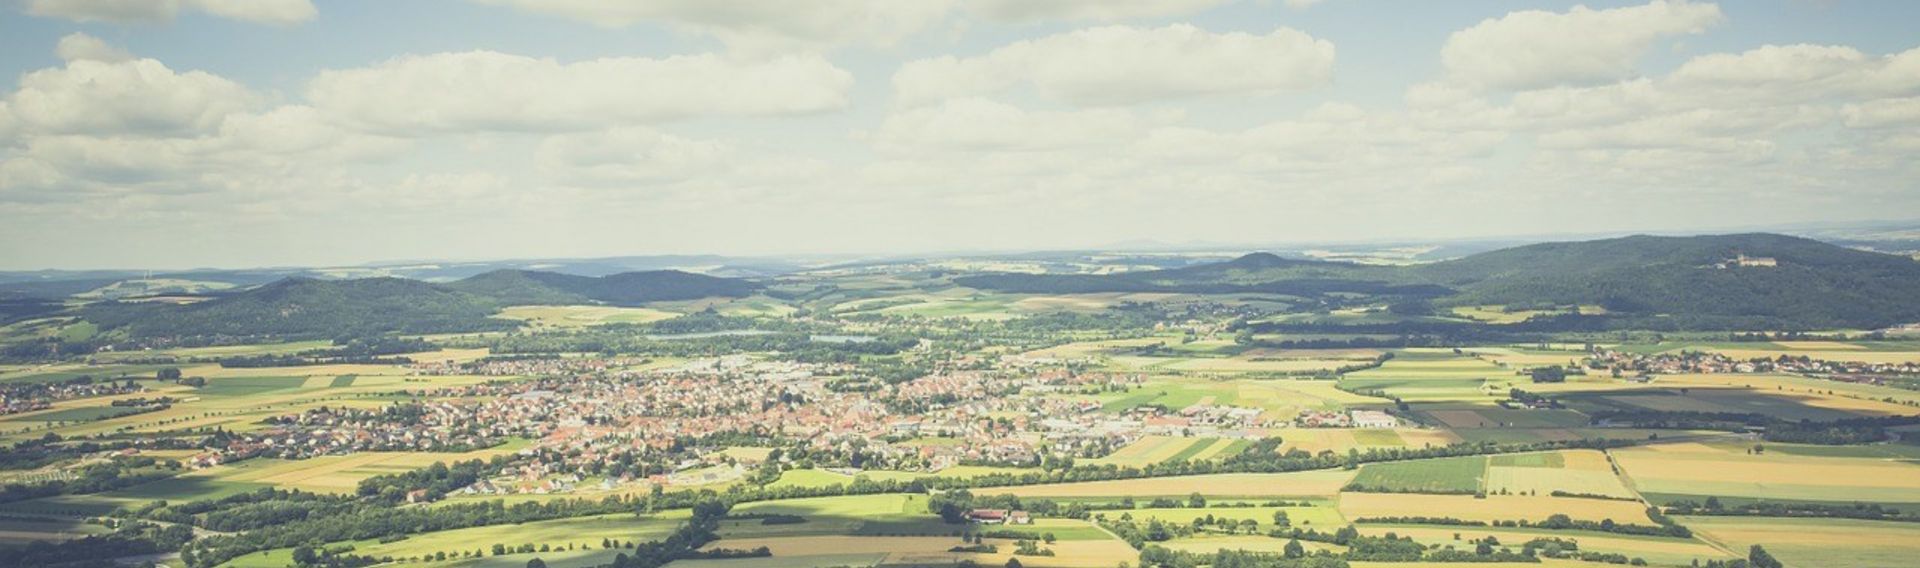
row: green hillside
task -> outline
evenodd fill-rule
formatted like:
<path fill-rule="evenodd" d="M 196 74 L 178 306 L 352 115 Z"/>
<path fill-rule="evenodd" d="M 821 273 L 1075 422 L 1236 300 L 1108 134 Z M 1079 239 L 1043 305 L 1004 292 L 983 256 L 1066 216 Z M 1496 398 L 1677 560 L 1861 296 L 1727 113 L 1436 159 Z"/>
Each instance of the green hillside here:
<path fill-rule="evenodd" d="M 743 280 L 715 277 L 672 270 L 630 272 L 598 277 L 589 277 L 537 271 L 513 270 L 497 270 L 450 283 L 449 288 L 495 299 L 505 305 L 604 303 L 618 305 L 636 305 L 656 301 L 688 300 L 709 297 L 740 297 L 752 294 L 759 286 Z"/>
<path fill-rule="evenodd" d="M 185 305 L 145 303 L 100 302 L 82 309 L 82 317 L 107 329 L 117 329 L 132 337 L 207 336 L 223 335 L 242 336 L 268 335 L 295 338 L 315 338 L 386 333 L 429 333 L 479 331 L 508 328 L 514 324 L 487 317 L 500 307 L 495 300 L 418 281 L 395 278 L 375 278 L 337 281 L 291 278 L 214 300 Z"/>

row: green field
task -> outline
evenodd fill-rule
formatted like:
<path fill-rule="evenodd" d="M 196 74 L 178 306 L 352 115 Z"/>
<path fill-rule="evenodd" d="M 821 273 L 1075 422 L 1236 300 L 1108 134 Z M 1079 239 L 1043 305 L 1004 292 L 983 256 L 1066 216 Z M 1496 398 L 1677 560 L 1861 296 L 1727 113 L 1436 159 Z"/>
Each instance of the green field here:
<path fill-rule="evenodd" d="M 141 409 L 137 407 L 89 406 L 63 409 L 8 419 L 7 422 L 84 422 L 105 419 L 125 415 L 138 413 Z"/>
<path fill-rule="evenodd" d="M 196 390 L 198 394 L 209 396 L 240 397 L 299 388 L 306 382 L 306 377 L 228 377 L 209 380 L 207 385 Z"/>
<path fill-rule="evenodd" d="M 1362 467 L 1350 487 L 1391 492 L 1456 494 L 1482 492 L 1485 482 L 1487 458 L 1480 456 L 1459 457 L 1369 464 Z"/>

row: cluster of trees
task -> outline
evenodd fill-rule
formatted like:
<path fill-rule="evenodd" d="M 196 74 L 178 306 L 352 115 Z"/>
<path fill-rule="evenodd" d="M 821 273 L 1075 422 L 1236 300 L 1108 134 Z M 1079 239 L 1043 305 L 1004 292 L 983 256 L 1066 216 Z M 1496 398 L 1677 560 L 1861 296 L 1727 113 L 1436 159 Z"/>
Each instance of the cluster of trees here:
<path fill-rule="evenodd" d="M 1414 516 L 1394 517 L 1357 518 L 1355 522 L 1401 524 L 1417 524 L 1455 526 L 1486 526 L 1547 529 L 1552 530 L 1577 530 L 1648 536 L 1659 536 L 1683 538 L 1691 537 L 1690 530 L 1662 517 L 1654 517 L 1661 525 L 1653 526 L 1617 523 L 1608 518 L 1600 521 L 1575 520 L 1564 514 L 1552 514 L 1545 520 L 1537 523 L 1526 519 L 1488 522 L 1447 517 Z"/>
<path fill-rule="evenodd" d="M 369 338 L 335 338 L 333 348 L 307 350 L 292 354 L 241 356 L 221 358 L 218 363 L 223 367 L 234 368 L 247 368 L 344 364 L 411 364 L 411 359 L 392 355 L 436 351 L 439 347 L 422 339 L 384 336 Z"/>
<path fill-rule="evenodd" d="M 150 302 L 97 302 L 80 309 L 81 317 L 103 329 L 117 330 L 134 339 L 197 337 L 238 337 L 259 340 L 290 339 L 329 339 L 341 336 L 372 337 L 389 334 L 417 334 L 505 330 L 515 327 L 515 322 L 489 317 L 501 307 L 496 301 L 419 281 L 396 278 L 372 278 L 352 280 L 322 280 L 290 278 L 239 293 L 185 306 Z"/>
<path fill-rule="evenodd" d="M 0 503 L 4 503 L 67 494 L 88 494 L 120 489 L 163 479 L 176 475 L 179 466 L 177 462 L 161 463 L 151 457 L 141 456 L 117 456 L 105 461 L 89 464 L 80 468 L 78 477 L 70 480 L 53 480 L 30 484 L 10 483 L 0 488 Z"/>
<path fill-rule="evenodd" d="M 96 535 L 55 543 L 43 541 L 34 541 L 22 547 L 0 547 L 0 566 L 34 566 L 57 568 L 68 566 L 87 567 L 112 565 L 111 559 L 125 557 L 177 551 L 193 538 L 191 527 L 180 525 L 163 526 L 144 522 L 123 522 L 111 533 Z"/>
<path fill-rule="evenodd" d="M 1920 512 L 1867 503 L 1836 504 L 1762 501 L 1742 503 L 1730 506 L 1723 504 L 1717 497 L 1708 497 L 1704 503 L 1687 500 L 1677 501 L 1667 505 L 1667 511 L 1673 514 L 1688 515 L 1838 518 L 1920 522 Z"/>
<path fill-rule="evenodd" d="M 1210 566 L 1214 568 L 1346 568 L 1351 565 L 1347 560 L 1323 551 L 1309 556 L 1297 541 L 1291 541 L 1280 554 L 1235 550 L 1220 550 L 1210 554 L 1202 554 L 1171 550 L 1160 546 L 1148 546 L 1140 551 L 1140 564 L 1141 568 L 1195 568 L 1201 566 Z"/>

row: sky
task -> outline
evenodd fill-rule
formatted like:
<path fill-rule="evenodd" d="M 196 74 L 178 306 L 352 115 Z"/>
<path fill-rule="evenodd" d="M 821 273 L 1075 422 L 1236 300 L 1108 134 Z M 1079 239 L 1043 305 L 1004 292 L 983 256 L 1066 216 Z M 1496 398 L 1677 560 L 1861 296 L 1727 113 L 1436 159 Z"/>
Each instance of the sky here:
<path fill-rule="evenodd" d="M 543 258 L 659 254 L 758 255 L 1096 248 L 1158 243 L 1292 243 L 1430 240 L 1545 234 L 1710 231 L 1784 224 L 1920 219 L 1920 2 L 1812 0 L 1597 2 L 1279 0 L 0 0 L 0 269 L 312 266 L 399 260 Z"/>

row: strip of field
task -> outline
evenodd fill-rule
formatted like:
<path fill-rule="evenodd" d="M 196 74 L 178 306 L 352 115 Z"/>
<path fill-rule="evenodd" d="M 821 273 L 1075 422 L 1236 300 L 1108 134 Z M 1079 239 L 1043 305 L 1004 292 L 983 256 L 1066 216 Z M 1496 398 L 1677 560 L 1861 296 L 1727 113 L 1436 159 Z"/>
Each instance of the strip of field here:
<path fill-rule="evenodd" d="M 1622 554 L 1626 556 L 1643 558 L 1654 564 L 1669 565 L 1688 565 L 1694 560 L 1724 560 L 1732 557 L 1706 543 L 1690 539 L 1643 537 L 1584 531 L 1559 531 L 1515 528 L 1455 527 L 1420 525 L 1365 524 L 1355 526 L 1363 534 L 1375 536 L 1392 533 L 1402 537 L 1410 537 L 1424 544 L 1462 546 L 1462 542 L 1491 536 L 1512 547 L 1536 538 L 1557 538 L 1577 541 L 1581 550 Z"/>
<path fill-rule="evenodd" d="M 1810 457 L 1773 454 L 1758 455 L 1736 454 L 1719 451 L 1662 451 L 1644 448 L 1628 448 L 1613 452 L 1615 458 L 1640 491 L 1652 493 L 1770 498 L 1836 502 L 1920 503 L 1920 465 L 1879 459 Z"/>
<path fill-rule="evenodd" d="M 1005 539 L 986 539 L 988 543 L 998 545 L 1002 552 L 994 554 L 948 552 L 951 548 L 963 545 L 958 537 L 886 537 L 800 536 L 743 539 L 725 538 L 707 546 L 714 548 L 750 549 L 767 547 L 775 557 L 807 557 L 824 555 L 869 554 L 885 554 L 884 564 L 927 565 L 950 565 L 966 559 L 982 565 L 1004 565 L 1012 556 L 1013 542 Z M 1055 556 L 1020 556 L 1021 564 L 1031 566 L 1053 566 L 1074 568 L 1109 567 L 1138 559 L 1138 553 L 1123 542 L 1110 538 L 1099 540 L 1062 541 L 1042 546 L 1055 552 Z"/>
<path fill-rule="evenodd" d="M 1205 535 L 1189 538 L 1183 538 L 1162 542 L 1156 544 L 1172 550 L 1203 554 L 1212 554 L 1221 550 L 1235 550 L 1270 553 L 1284 553 L 1285 546 L 1290 540 L 1261 535 Z M 1304 550 L 1311 553 L 1323 550 L 1338 552 L 1344 551 L 1344 547 L 1336 545 L 1311 541 L 1300 541 Z"/>
<path fill-rule="evenodd" d="M 1638 502 L 1541 496 L 1495 495 L 1479 498 L 1469 495 L 1451 495 L 1356 493 L 1342 493 L 1339 500 L 1339 510 L 1344 517 L 1352 521 L 1393 517 L 1437 516 L 1489 522 L 1525 519 L 1539 521 L 1557 513 L 1578 520 L 1602 521 L 1609 518 L 1618 523 L 1651 525 L 1644 506 Z"/>
<path fill-rule="evenodd" d="M 1690 516 L 1676 519 L 1703 537 L 1741 551 L 1755 544 L 1762 545 L 1774 556 L 1789 566 L 1848 568 L 1878 568 L 1914 565 L 1915 558 L 1920 558 L 1920 524 L 1839 519 L 1791 519 L 1740 517 L 1702 517 Z"/>
<path fill-rule="evenodd" d="M 523 321 L 540 327 L 575 328 L 618 323 L 648 323 L 676 317 L 680 314 L 655 309 L 591 305 L 569 305 L 565 306 L 515 306 L 507 307 L 493 317 Z"/>
<path fill-rule="evenodd" d="M 1009 494 L 1024 497 L 1125 497 L 1184 496 L 1194 493 L 1213 496 L 1284 497 L 1331 496 L 1352 479 L 1354 472 L 1343 470 L 1322 470 L 1318 471 L 1274 474 L 1220 474 L 1019 486 L 1000 488 L 977 488 L 972 491 L 977 495 Z"/>
<path fill-rule="evenodd" d="M 1239 520 L 1255 520 L 1263 531 L 1275 528 L 1273 524 L 1275 513 L 1285 511 L 1292 526 L 1301 527 L 1324 527 L 1328 530 L 1348 524 L 1330 501 L 1318 506 L 1292 507 L 1240 507 L 1212 506 L 1200 508 L 1150 508 L 1127 511 L 1135 520 L 1158 519 L 1164 522 L 1184 525 L 1189 524 L 1195 519 L 1211 516 L 1217 519 Z M 1110 516 L 1117 516 L 1117 512 L 1104 512 Z"/>
<path fill-rule="evenodd" d="M 1604 454 L 1593 450 L 1574 450 L 1570 451 L 1494 456 L 1490 461 L 1487 489 L 1489 493 L 1549 495 L 1556 491 L 1585 495 L 1593 495 L 1621 498 L 1632 498 L 1633 494 L 1613 471 Z"/>

